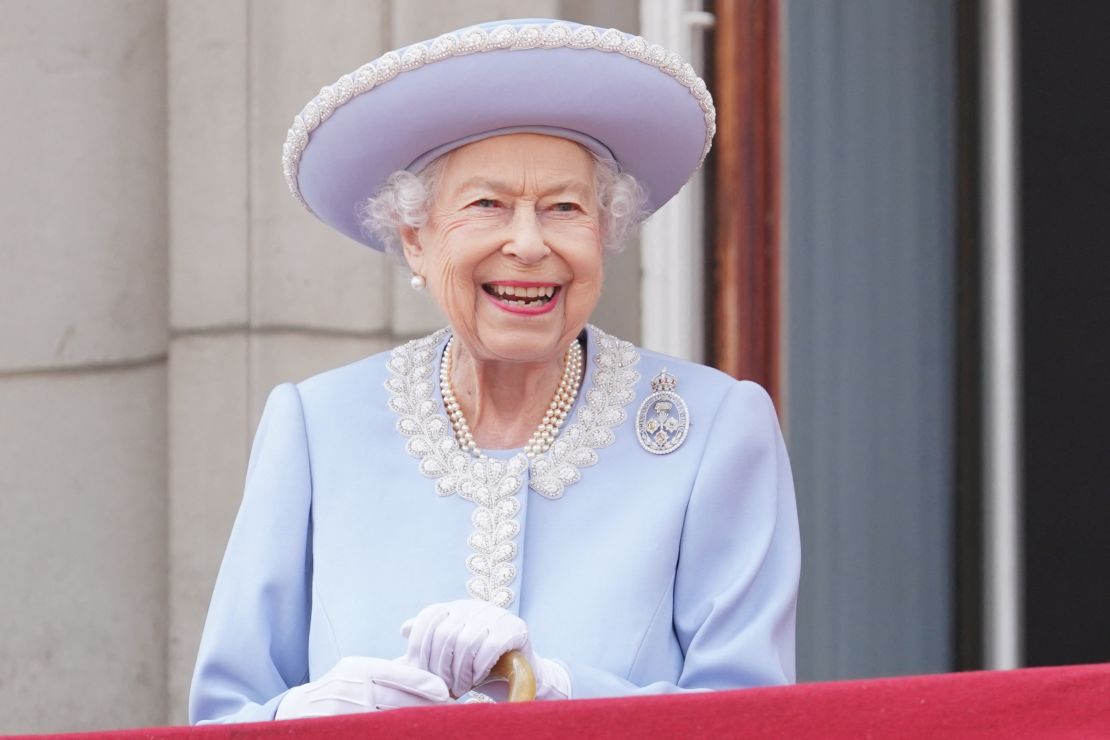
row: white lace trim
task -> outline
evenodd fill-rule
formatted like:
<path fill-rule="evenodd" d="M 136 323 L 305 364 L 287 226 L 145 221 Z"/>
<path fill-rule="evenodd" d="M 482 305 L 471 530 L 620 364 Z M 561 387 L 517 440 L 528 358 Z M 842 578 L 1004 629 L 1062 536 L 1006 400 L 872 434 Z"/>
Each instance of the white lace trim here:
<path fill-rule="evenodd" d="M 414 44 L 400 51 L 390 51 L 322 89 L 294 119 L 283 148 L 283 171 L 291 193 L 311 211 L 300 192 L 297 180 L 300 158 L 308 142 L 309 135 L 338 108 L 354 98 L 402 74 L 449 57 L 508 49 L 516 50 L 565 47 L 618 53 L 657 68 L 675 79 L 689 89 L 704 113 L 706 134 L 699 167 L 710 150 L 715 131 L 715 108 L 706 84 L 682 57 L 657 44 L 649 44 L 641 37 L 627 35 L 617 29 L 604 30 L 589 26 L 570 27 L 560 21 L 544 25 L 500 26 L 490 31 L 476 27 L 445 34 L 431 41 Z"/>
<path fill-rule="evenodd" d="M 634 368 L 640 357 L 634 345 L 606 334 L 595 327 L 589 326 L 589 337 L 598 343 L 592 387 L 586 392 L 586 403 L 579 407 L 574 423 L 563 431 L 545 454 L 534 458 L 531 465 L 530 487 L 547 498 L 556 499 L 562 496 L 566 487 L 581 479 L 581 468 L 592 466 L 598 461 L 597 450 L 611 445 L 615 440 L 614 429 L 627 419 L 625 408 L 635 398 L 634 387 L 640 376 Z"/>
<path fill-rule="evenodd" d="M 455 493 L 477 505 L 470 518 L 474 529 L 467 542 L 472 551 L 465 564 L 472 575 L 466 586 L 470 596 L 506 607 L 516 598 L 511 585 L 517 576 L 513 560 L 519 550 L 515 540 L 520 531 L 518 494 L 530 462 L 522 452 L 507 460 L 477 459 L 459 449 L 441 405 L 433 396 L 437 349 L 447 337 L 447 328 L 394 349 L 387 364 L 391 376 L 384 383 L 390 395 L 389 406 L 398 415 L 397 430 L 407 438 L 406 452 L 420 459 L 419 470 L 424 476 L 435 479 L 435 492 L 442 497 Z M 553 500 L 581 478 L 580 469 L 598 462 L 597 450 L 615 442 L 614 429 L 628 418 L 624 407 L 633 401 L 639 355 L 632 344 L 615 338 L 590 325 L 589 338 L 597 344 L 593 382 L 571 426 L 564 430 L 548 452 L 531 460 L 530 488 Z"/>

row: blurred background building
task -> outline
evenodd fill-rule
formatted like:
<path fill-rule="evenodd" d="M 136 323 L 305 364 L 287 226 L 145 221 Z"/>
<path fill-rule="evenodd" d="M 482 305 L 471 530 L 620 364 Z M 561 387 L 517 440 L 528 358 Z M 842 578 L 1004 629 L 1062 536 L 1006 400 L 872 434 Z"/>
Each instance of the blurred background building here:
<path fill-rule="evenodd" d="M 631 31 L 689 56 L 708 79 L 718 103 L 718 141 L 703 178 L 647 223 L 637 243 L 611 261 L 596 323 L 625 338 L 762 381 L 775 394 L 793 458 L 804 544 L 798 663 L 801 681 L 1110 659 L 1110 606 L 1101 572 L 1110 564 L 1109 390 L 1110 159 L 1108 91 L 1110 4 L 1024 0 L 471 0 L 0 0 L 0 94 L 9 104 L 0 126 L 5 176 L 0 191 L 0 523 L 0 733 L 183 723 L 190 675 L 210 591 L 237 504 L 253 429 L 269 388 L 388 348 L 439 326 L 442 320 L 389 261 L 330 232 L 290 199 L 281 175 L 280 148 L 293 115 L 323 85 L 396 46 L 497 17 L 555 17 Z"/>

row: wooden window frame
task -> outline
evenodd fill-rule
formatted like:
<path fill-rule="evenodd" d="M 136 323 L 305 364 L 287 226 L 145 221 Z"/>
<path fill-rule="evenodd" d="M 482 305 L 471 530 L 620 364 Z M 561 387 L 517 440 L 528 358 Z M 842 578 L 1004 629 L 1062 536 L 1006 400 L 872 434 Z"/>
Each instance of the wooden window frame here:
<path fill-rule="evenodd" d="M 781 112 L 779 0 L 719 0 L 712 6 L 716 21 L 713 39 L 713 88 L 717 110 L 717 132 L 710 174 L 713 185 L 710 268 L 711 276 L 709 359 L 712 364 L 737 378 L 754 380 L 764 386 L 777 403 L 781 396 L 780 289 Z"/>

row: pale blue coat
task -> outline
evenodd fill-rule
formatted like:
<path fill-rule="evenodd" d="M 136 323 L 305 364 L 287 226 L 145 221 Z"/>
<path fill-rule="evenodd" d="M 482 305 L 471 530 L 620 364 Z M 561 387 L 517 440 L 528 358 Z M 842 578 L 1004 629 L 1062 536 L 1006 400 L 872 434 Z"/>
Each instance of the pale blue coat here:
<path fill-rule="evenodd" d="M 715 370 L 639 349 L 588 327 L 586 379 L 557 447 L 519 475 L 524 484 L 516 492 L 475 489 L 473 463 L 456 457 L 436 382 L 446 331 L 304 381 L 277 387 L 270 395 L 254 441 L 244 495 L 212 597 L 192 686 L 191 722 L 270 720 L 287 688 L 319 678 L 344 655 L 394 658 L 405 651 L 400 624 L 429 604 L 483 595 L 504 599 L 527 622 L 537 653 L 567 665 L 575 698 L 773 685 L 794 681 L 795 606 L 799 574 L 798 525 L 789 463 L 771 400 L 757 384 L 737 381 Z M 665 365 L 676 378 L 692 424 L 683 446 L 667 455 L 648 454 L 636 439 L 636 410 L 651 392 L 650 381 Z M 476 519 L 501 529 L 475 544 Z M 504 472 L 516 451 L 492 452 Z"/>

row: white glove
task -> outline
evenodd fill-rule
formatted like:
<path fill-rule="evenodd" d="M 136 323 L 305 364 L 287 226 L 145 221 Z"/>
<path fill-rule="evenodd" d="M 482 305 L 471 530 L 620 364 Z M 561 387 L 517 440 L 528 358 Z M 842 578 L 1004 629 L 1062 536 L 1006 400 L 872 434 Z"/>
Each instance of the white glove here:
<path fill-rule="evenodd" d="M 539 657 L 532 648 L 525 622 L 514 614 L 487 602 L 475 600 L 462 600 L 430 605 L 402 625 L 401 635 L 409 640 L 405 659 L 411 666 L 434 673 L 444 680 L 454 696 L 461 696 L 487 678 L 490 671 L 503 654 L 514 649 L 521 651 L 532 666 L 536 681 L 537 699 L 567 699 L 570 694 L 570 676 L 560 663 Z"/>
<path fill-rule="evenodd" d="M 398 661 L 356 656 L 349 656 L 341 659 L 334 667 L 318 680 L 292 688 L 284 696 L 278 706 L 274 719 L 293 719 L 370 712 L 394 708 L 443 704 L 450 700 L 446 684 L 438 677 Z"/>

